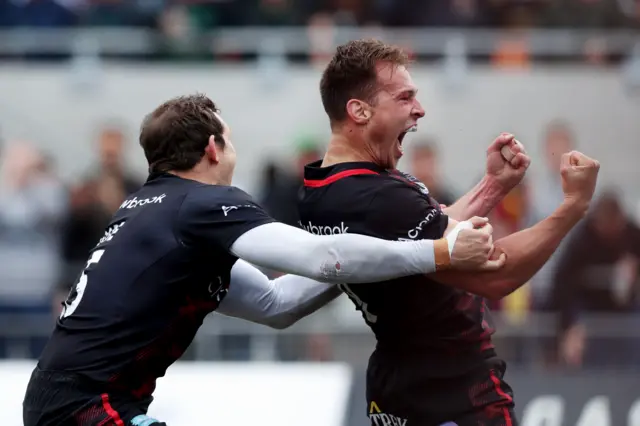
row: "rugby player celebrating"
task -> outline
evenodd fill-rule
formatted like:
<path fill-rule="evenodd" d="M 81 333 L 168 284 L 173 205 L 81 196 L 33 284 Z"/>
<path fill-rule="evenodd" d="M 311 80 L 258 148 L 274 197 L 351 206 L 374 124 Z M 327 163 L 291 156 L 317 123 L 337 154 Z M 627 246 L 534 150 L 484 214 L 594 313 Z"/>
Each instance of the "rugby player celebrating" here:
<path fill-rule="evenodd" d="M 593 195 L 599 168 L 599 163 L 576 151 L 563 155 L 560 170 L 565 198 L 555 212 L 534 226 L 495 242 L 495 256 L 506 255 L 506 265 L 499 270 L 482 272 L 445 271 L 393 279 L 383 283 L 340 286 L 360 311 L 377 338 L 377 346 L 369 361 L 367 376 L 367 399 L 371 425 L 437 426 L 442 424 L 462 426 L 512 426 L 516 423 L 511 389 L 503 379 L 505 364 L 496 354 L 491 339 L 492 331 L 484 298 L 499 299 L 523 285 L 547 260 L 567 233 L 584 216 Z M 395 170 L 402 153 L 403 137 L 426 114 L 416 96 L 417 90 L 407 69 L 408 57 L 401 49 L 373 40 L 359 40 L 340 46 L 323 73 L 320 88 L 323 104 L 330 121 L 332 136 L 324 159 L 305 167 L 305 191 L 299 206 L 302 223 L 308 226 L 346 228 L 348 232 L 394 240 L 414 241 L 443 238 L 461 221 L 473 215 L 486 215 L 522 178 L 531 160 L 510 134 L 501 134 L 487 150 L 487 175 L 474 189 L 449 208 L 442 210 L 423 184 L 413 177 Z M 500 153 L 506 145 L 512 156 L 508 161 Z"/>

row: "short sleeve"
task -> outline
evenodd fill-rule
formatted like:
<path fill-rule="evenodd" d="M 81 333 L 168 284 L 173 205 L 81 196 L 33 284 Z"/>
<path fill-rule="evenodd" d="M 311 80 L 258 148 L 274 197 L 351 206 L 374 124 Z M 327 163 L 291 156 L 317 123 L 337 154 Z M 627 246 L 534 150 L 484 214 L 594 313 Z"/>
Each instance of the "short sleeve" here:
<path fill-rule="evenodd" d="M 375 236 L 391 240 L 413 240 L 428 239 L 435 240 L 443 237 L 448 225 L 448 216 L 443 213 L 438 203 L 427 195 L 403 182 L 387 181 L 379 187 L 367 211 L 367 228 L 374 232 Z"/>
<path fill-rule="evenodd" d="M 238 188 L 221 186 L 203 186 L 191 190 L 185 199 L 179 213 L 178 224 L 180 237 L 184 245 L 214 249 L 222 249 L 228 253 L 235 240 L 251 229 L 274 221 L 261 206 L 254 202 L 251 196 Z"/>

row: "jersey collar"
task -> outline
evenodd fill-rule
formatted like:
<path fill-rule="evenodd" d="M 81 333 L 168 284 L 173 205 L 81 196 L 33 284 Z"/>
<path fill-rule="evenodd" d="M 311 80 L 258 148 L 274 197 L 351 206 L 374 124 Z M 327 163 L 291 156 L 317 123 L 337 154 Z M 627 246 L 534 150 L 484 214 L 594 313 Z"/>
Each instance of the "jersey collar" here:
<path fill-rule="evenodd" d="M 325 186 L 344 178 L 357 175 L 373 175 L 388 174 L 387 170 L 371 162 L 348 162 L 336 164 L 328 167 L 321 167 L 322 160 L 318 160 L 305 166 L 304 173 L 304 185 L 307 187 L 320 187 Z"/>

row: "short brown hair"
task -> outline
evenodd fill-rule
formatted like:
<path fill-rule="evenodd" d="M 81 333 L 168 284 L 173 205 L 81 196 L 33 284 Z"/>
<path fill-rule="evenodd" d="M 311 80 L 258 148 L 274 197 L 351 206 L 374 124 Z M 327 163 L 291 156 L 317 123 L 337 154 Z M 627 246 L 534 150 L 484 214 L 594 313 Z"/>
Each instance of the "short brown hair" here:
<path fill-rule="evenodd" d="M 352 41 L 338 47 L 336 52 L 324 71 L 321 79 L 320 88 L 321 96 L 324 108 L 331 122 L 340 121 L 346 117 L 346 106 L 349 99 L 357 98 L 368 102 L 372 102 L 377 91 L 376 82 L 376 65 L 385 62 L 398 66 L 409 64 L 409 59 L 406 53 L 399 47 L 386 44 L 378 40 L 368 39 Z"/>
<path fill-rule="evenodd" d="M 216 143 L 223 147 L 225 144 L 223 136 L 224 129 L 222 123 L 215 114 L 219 112 L 214 102 L 206 96 L 198 94 L 173 98 L 158 107 L 144 119 L 141 127 L 139 141 L 149 165 L 149 172 L 159 172 L 173 170 L 185 171 L 193 168 L 203 157 L 211 135 L 214 135 Z"/>

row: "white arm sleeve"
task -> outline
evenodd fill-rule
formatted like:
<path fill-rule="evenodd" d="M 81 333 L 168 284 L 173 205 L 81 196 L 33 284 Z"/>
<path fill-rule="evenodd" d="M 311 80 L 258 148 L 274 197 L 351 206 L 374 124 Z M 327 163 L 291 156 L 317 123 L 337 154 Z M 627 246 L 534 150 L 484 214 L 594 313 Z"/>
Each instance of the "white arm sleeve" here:
<path fill-rule="evenodd" d="M 256 265 L 284 272 L 303 276 L 320 281 L 334 283 L 365 283 L 383 281 L 405 276 L 435 272 L 434 246 L 432 240 L 404 241 L 389 241 L 356 234 L 345 234 L 322 236 L 317 236 L 300 229 L 280 223 L 274 222 L 255 227 L 240 236 L 231 247 L 231 252 L 238 257 Z"/>
<path fill-rule="evenodd" d="M 228 316 L 240 318 L 279 329 L 286 328 L 302 318 L 314 312 L 334 299 L 341 293 L 337 286 L 319 282 L 306 278 L 293 275 L 286 275 L 270 281 L 261 271 L 244 261 L 238 260 L 232 268 L 229 292 L 220 304 L 217 312 Z"/>

